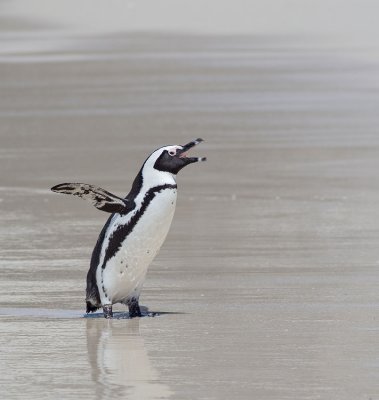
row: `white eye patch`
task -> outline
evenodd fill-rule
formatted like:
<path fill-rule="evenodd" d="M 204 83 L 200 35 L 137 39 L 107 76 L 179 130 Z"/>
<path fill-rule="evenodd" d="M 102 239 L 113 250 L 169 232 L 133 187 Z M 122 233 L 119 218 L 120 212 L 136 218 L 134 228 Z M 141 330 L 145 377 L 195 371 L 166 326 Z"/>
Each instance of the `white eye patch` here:
<path fill-rule="evenodd" d="M 178 150 L 182 147 L 180 146 L 169 146 L 171 147 L 167 147 L 166 149 L 168 152 L 170 156 L 175 156 L 177 154 L 177 150 Z"/>

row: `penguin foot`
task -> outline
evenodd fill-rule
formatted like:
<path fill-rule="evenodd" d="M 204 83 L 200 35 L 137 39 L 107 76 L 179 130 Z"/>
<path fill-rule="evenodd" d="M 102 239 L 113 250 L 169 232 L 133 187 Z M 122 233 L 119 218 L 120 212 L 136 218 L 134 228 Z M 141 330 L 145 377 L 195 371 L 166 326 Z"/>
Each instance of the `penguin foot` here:
<path fill-rule="evenodd" d="M 139 299 L 133 298 L 128 302 L 129 313 L 129 317 L 132 318 L 137 317 L 141 317 L 142 315 L 139 305 L 138 300 Z"/>
<path fill-rule="evenodd" d="M 104 318 L 109 319 L 113 318 L 112 305 L 110 304 L 106 304 L 108 305 L 103 305 L 103 310 Z"/>

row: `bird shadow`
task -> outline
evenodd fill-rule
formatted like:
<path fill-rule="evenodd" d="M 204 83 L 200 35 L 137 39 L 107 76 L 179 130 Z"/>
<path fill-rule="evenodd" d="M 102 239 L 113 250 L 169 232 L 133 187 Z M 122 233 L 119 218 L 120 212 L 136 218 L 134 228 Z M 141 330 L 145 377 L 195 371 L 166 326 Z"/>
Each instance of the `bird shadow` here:
<path fill-rule="evenodd" d="M 141 318 L 146 317 L 156 317 L 164 315 L 183 315 L 187 313 L 181 312 L 159 311 L 150 311 L 147 307 L 141 306 Z M 129 312 L 115 311 L 117 312 L 113 312 L 113 319 L 132 319 L 132 317 L 130 317 Z M 83 318 L 91 319 L 104 318 L 103 311 L 92 313 L 83 315 Z"/>

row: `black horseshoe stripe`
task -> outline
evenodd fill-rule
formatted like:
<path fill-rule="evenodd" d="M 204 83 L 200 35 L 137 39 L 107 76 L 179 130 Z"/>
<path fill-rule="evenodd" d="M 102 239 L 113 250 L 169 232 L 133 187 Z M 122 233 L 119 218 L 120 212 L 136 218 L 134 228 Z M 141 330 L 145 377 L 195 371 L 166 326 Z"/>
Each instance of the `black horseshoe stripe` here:
<path fill-rule="evenodd" d="M 155 198 L 156 194 L 164 190 L 169 189 L 176 189 L 178 185 L 167 184 L 162 185 L 158 186 L 149 189 L 145 195 L 140 208 L 131 218 L 127 224 L 119 226 L 112 234 L 109 239 L 104 258 L 101 268 L 105 269 L 107 262 L 118 252 L 126 238 L 131 233 L 138 222 L 145 212 L 151 201 Z"/>

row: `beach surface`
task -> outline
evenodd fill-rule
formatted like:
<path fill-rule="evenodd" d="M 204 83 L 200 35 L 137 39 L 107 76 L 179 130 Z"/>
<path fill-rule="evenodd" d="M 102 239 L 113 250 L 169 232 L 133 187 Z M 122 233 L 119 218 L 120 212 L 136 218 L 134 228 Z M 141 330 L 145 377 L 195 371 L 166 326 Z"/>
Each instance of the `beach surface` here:
<path fill-rule="evenodd" d="M 306 45 L 292 37 L 113 33 L 50 44 L 51 36 L 41 31 L 28 38 L 39 45 L 27 52 L 13 34 L 26 24 L 9 19 L 2 36 L 9 50 L 0 52 L 0 174 L 0 339 L 1 347 L 0 377 L 1 399 L 153 399 L 366 400 L 379 398 L 379 118 L 378 65 L 360 60 L 356 53 L 323 48 L 311 41 Z M 107 216 L 79 199 L 52 193 L 48 188 L 61 182 L 87 182 L 125 196 L 143 161 L 152 150 L 166 144 L 182 144 L 201 136 L 206 142 L 194 150 L 194 155 L 207 156 L 208 162 L 189 166 L 178 175 L 178 206 L 169 236 L 149 271 L 140 302 L 159 315 L 132 320 L 123 318 L 107 321 L 97 315 L 84 319 L 84 288 L 91 252 Z"/>

